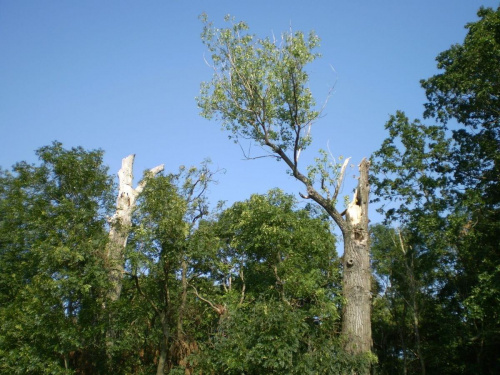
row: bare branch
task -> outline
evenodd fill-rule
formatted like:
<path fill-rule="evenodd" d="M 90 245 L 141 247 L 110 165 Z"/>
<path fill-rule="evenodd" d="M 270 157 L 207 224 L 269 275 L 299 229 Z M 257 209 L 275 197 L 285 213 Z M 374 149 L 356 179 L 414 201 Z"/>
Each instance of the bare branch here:
<path fill-rule="evenodd" d="M 337 82 L 337 78 L 335 78 L 335 82 L 334 83 L 330 88 L 328 92 L 324 102 L 320 111 L 320 114 L 323 113 L 323 112 L 327 105 L 331 96 L 332 96 L 334 90 Z M 331 64 L 330 66 L 334 73 L 336 73 L 336 72 L 333 66 Z"/>
<path fill-rule="evenodd" d="M 147 173 L 147 177 L 153 177 L 164 170 L 164 164 L 162 164 L 150 169 Z M 147 179 L 143 179 L 138 185 L 136 189 L 135 190 L 137 194 L 140 194 L 143 190 L 145 187 L 147 183 Z"/>
<path fill-rule="evenodd" d="M 341 170 L 337 178 L 337 183 L 333 197 L 333 201 L 335 201 L 340 191 L 341 186 L 344 178 L 345 171 L 349 162 L 351 158 L 350 157 L 346 159 L 345 160 L 341 168 Z"/>
<path fill-rule="evenodd" d="M 276 155 L 264 149 L 264 151 L 268 152 L 268 155 L 262 155 L 254 157 L 250 157 L 248 153 L 244 150 L 240 142 L 238 140 L 238 144 L 244 156 L 244 159 L 242 160 L 252 160 L 269 157 L 276 158 Z"/>
<path fill-rule="evenodd" d="M 240 298 L 239 305 L 242 305 L 244 301 L 245 297 L 246 285 L 244 277 L 243 268 L 240 268 L 240 272 L 239 272 L 242 283 L 241 297 Z"/>

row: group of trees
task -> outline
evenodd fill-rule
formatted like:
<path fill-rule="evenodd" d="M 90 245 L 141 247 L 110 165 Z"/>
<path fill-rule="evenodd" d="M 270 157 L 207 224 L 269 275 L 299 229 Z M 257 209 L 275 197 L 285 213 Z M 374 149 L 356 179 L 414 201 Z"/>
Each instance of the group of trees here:
<path fill-rule="evenodd" d="M 348 160 L 337 166 L 324 151 L 313 167 L 299 168 L 299 155 L 311 142 L 311 125 L 319 115 L 308 87 L 305 66 L 316 58 L 317 36 L 285 33 L 280 42 L 252 37 L 245 23 L 232 23 L 226 30 L 213 27 L 206 19 L 202 38 L 211 53 L 214 77 L 203 85 L 198 102 L 204 116 L 219 119 L 235 140 L 251 139 L 287 165 L 289 173 L 304 184 L 306 205 L 277 189 L 232 205 L 209 208 L 208 189 L 216 176 L 209 163 L 168 173 L 160 166 L 145 172 L 136 189 L 132 188 L 133 156 L 124 158 L 118 187 L 103 164 L 101 150 L 67 149 L 57 142 L 38 150 L 39 164 L 17 163 L 10 171 L 0 170 L 0 374 L 64 374 L 340 374 L 345 373 L 416 374 L 492 374 L 500 372 L 500 252 L 500 9 L 480 9 L 478 22 L 469 24 L 466 40 L 437 56 L 439 74 L 421 82 L 428 99 L 424 118 L 437 123 L 429 126 L 398 111 L 386 124 L 388 137 L 369 162 L 361 161 L 358 187 L 344 210 L 337 208 L 339 190 Z M 368 227 L 368 185 L 387 221 Z M 343 257 L 337 255 L 333 224 L 340 229 L 344 246 Z"/>
<path fill-rule="evenodd" d="M 295 198 L 276 189 L 265 195 L 255 195 L 209 216 L 205 192 L 214 175 L 205 163 L 199 168 L 182 168 L 176 173 L 145 174 L 143 188 L 137 200 L 124 251 L 120 293 L 116 299 L 115 258 L 110 253 L 114 186 L 102 162 L 102 152 L 63 148 L 60 143 L 37 150 L 41 163 L 37 166 L 19 163 L 1 176 L 1 247 L 0 372 L 5 373 L 159 373 L 291 373 L 330 373 L 340 371 L 341 365 L 350 363 L 350 358 L 336 359 L 341 353 L 339 341 L 341 294 L 337 252 L 328 219 L 312 208 L 300 208 Z"/>
<path fill-rule="evenodd" d="M 397 224 L 396 229 L 378 226 L 372 230 L 374 270 L 377 278 L 378 295 L 374 302 L 375 347 L 382 367 L 388 373 L 403 373 L 492 374 L 500 371 L 500 233 L 500 9 L 482 9 L 477 13 L 481 20 L 467 25 L 468 32 L 463 44 L 453 46 L 436 57 L 441 73 L 421 82 L 427 96 L 424 117 L 436 121 L 436 125 L 425 125 L 419 120 L 410 121 L 403 112 L 396 113 L 386 124 L 389 136 L 373 157 L 373 184 L 375 195 L 387 204 L 381 209 L 386 213 L 387 223 Z"/>

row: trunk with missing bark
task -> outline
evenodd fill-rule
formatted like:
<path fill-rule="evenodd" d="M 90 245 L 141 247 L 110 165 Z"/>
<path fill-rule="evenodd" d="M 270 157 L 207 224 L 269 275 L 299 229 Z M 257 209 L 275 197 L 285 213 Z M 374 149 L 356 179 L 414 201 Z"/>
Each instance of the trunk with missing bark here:
<path fill-rule="evenodd" d="M 344 241 L 343 270 L 343 292 L 345 299 L 342 330 L 345 341 L 345 350 L 353 355 L 370 353 L 372 345 L 371 318 L 371 285 L 370 252 L 368 225 L 368 198 L 369 192 L 368 173 L 369 163 L 365 158 L 359 166 L 360 173 L 359 182 L 352 201 L 346 211 L 346 226 L 342 228 Z"/>
<path fill-rule="evenodd" d="M 107 302 L 112 303 L 120 299 L 124 269 L 124 253 L 127 243 L 132 221 L 132 214 L 138 197 L 145 187 L 147 183 L 147 179 L 142 180 L 134 190 L 133 185 L 133 166 L 135 155 L 133 154 L 122 159 L 122 166 L 118 173 L 119 181 L 119 190 L 117 200 L 115 213 L 109 220 L 110 228 L 109 233 L 109 237 L 105 253 L 108 271 L 108 279 L 110 284 L 106 294 L 106 301 L 103 305 L 104 310 L 108 308 Z M 112 372 L 113 366 L 112 355 L 116 333 L 111 324 L 106 334 L 107 357 L 108 363 L 108 370 Z M 154 176 L 159 173 L 165 168 L 163 164 L 149 170 L 149 176 Z M 110 323 L 114 320 L 112 310 L 108 310 L 108 319 Z"/>
<path fill-rule="evenodd" d="M 107 300 L 113 302 L 118 300 L 121 293 L 124 268 L 124 252 L 131 227 L 132 217 L 132 213 L 135 207 L 136 200 L 146 185 L 147 180 L 142 180 L 135 190 L 132 186 L 133 182 L 133 166 L 135 155 L 131 154 L 122 160 L 122 166 L 118 173 L 119 181 L 119 190 L 118 194 L 115 214 L 111 217 L 110 222 L 109 240 L 106 250 L 106 254 L 108 265 L 108 275 L 110 283 L 110 287 L 107 294 Z M 149 171 L 150 175 L 154 176 L 164 169 L 164 165 L 159 165 Z"/>

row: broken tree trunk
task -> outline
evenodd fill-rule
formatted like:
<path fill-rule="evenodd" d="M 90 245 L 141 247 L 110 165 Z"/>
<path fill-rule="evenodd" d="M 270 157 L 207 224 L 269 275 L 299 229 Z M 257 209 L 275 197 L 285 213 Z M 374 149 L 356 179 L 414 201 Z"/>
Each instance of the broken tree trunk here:
<path fill-rule="evenodd" d="M 333 199 L 324 197 L 316 191 L 309 178 L 299 172 L 292 160 L 279 148 L 272 148 L 287 164 L 293 172 L 293 176 L 303 183 L 307 188 L 307 196 L 300 194 L 304 199 L 312 199 L 325 209 L 341 230 L 344 243 L 343 268 L 343 283 L 342 288 L 345 301 L 342 317 L 342 332 L 345 345 L 344 350 L 353 355 L 367 355 L 366 359 L 370 361 L 372 342 L 371 317 L 371 286 L 370 249 L 368 225 L 368 210 L 369 188 L 368 172 L 370 163 L 365 157 L 359 165 L 360 175 L 353 199 L 346 210 L 344 220 L 343 213 L 338 212 L 335 207 L 336 201 L 348 161 L 347 159 L 341 168 L 333 196 Z"/>
<path fill-rule="evenodd" d="M 142 180 L 135 189 L 132 187 L 133 181 L 133 166 L 135 155 L 133 154 L 122 159 L 122 166 L 118 173 L 119 181 L 119 189 L 116 206 L 116 211 L 110 220 L 110 224 L 109 239 L 106 250 L 106 254 L 109 270 L 108 278 L 111 284 L 107 294 L 107 300 L 113 302 L 118 300 L 121 293 L 124 268 L 124 252 L 131 226 L 132 218 L 132 213 L 135 206 L 136 200 L 147 184 L 147 179 Z M 149 176 L 154 176 L 165 169 L 163 164 L 149 170 Z"/>
<path fill-rule="evenodd" d="M 371 285 L 370 252 L 368 225 L 368 206 L 369 186 L 368 177 L 369 161 L 364 158 L 359 167 L 360 175 L 357 188 L 352 201 L 346 211 L 346 225 L 342 227 L 344 243 L 343 268 L 343 292 L 345 300 L 343 315 L 342 331 L 345 341 L 345 348 L 347 352 L 355 355 L 359 354 L 370 353 L 372 345 L 371 318 Z"/>

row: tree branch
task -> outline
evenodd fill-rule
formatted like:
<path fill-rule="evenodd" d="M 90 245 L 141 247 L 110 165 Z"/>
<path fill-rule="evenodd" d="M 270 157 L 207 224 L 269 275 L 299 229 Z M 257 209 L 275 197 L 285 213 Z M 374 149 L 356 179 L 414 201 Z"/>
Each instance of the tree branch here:
<path fill-rule="evenodd" d="M 152 307 L 155 312 L 159 315 L 161 314 L 161 312 L 159 308 L 157 306 L 143 291 L 140 285 L 138 277 L 136 274 L 133 274 L 131 275 L 135 282 L 136 288 L 141 296 L 143 296 L 146 300 Z"/>
<path fill-rule="evenodd" d="M 192 285 L 190 285 L 194 290 L 195 291 L 195 295 L 201 300 L 205 302 L 219 315 L 223 315 L 226 311 L 227 310 L 225 306 L 219 304 L 215 304 L 201 296 L 198 292 L 196 288 Z"/>

